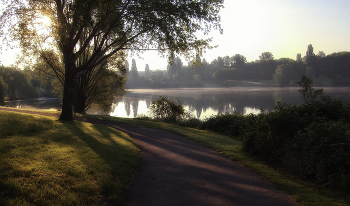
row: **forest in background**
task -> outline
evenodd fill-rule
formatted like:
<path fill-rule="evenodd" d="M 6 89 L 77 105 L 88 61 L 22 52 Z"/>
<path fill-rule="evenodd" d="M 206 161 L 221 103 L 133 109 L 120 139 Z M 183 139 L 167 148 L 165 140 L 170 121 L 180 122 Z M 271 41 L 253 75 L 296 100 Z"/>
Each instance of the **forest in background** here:
<path fill-rule="evenodd" d="M 305 75 L 313 80 L 315 86 L 350 86 L 350 51 L 338 52 L 327 55 L 321 50 L 315 55 L 313 47 L 310 43 L 307 48 L 305 56 L 298 53 L 295 60 L 288 58 L 275 59 L 272 53 L 268 52 L 264 52 L 260 55 L 258 60 L 247 62 L 246 57 L 240 54 L 236 54 L 233 56 L 218 57 L 209 63 L 204 59 L 198 57 L 197 62 L 188 62 L 186 66 L 179 57 L 175 57 L 165 70 L 159 70 L 151 71 L 147 63 L 144 71 L 138 72 L 136 62 L 133 58 L 130 69 L 128 63 L 126 63 L 128 80 L 126 86 L 128 88 L 165 88 L 188 87 L 200 87 L 209 82 L 211 86 L 232 86 L 239 85 L 240 81 L 245 80 L 259 81 L 262 80 L 273 80 L 280 86 L 294 86 L 296 81 L 300 79 L 302 75 Z"/>
<path fill-rule="evenodd" d="M 274 59 L 273 54 L 269 52 L 263 52 L 256 61 L 248 62 L 244 56 L 239 54 L 232 56 L 218 57 L 209 63 L 203 58 L 198 57 L 197 62 L 188 62 L 186 66 L 179 57 L 174 58 L 171 64 L 167 65 L 167 70 L 151 70 L 147 63 L 145 71 L 138 71 L 134 58 L 129 67 L 129 62 L 125 62 L 127 77 L 126 88 L 167 88 L 204 87 L 241 86 L 241 81 L 246 80 L 253 81 L 268 81 L 281 86 L 295 86 L 295 81 L 299 80 L 301 75 L 305 75 L 314 81 L 314 86 L 350 86 L 350 52 L 345 51 L 326 55 L 320 50 L 316 55 L 311 44 L 307 47 L 306 54 L 302 57 L 300 53 L 296 55 L 296 59 L 284 58 Z M 0 103 L 3 104 L 5 100 L 25 99 L 41 96 L 53 97 L 52 92 L 57 85 L 52 77 L 41 78 L 41 74 L 34 69 L 26 68 L 22 70 L 14 67 L 8 67 L 0 66 Z"/>

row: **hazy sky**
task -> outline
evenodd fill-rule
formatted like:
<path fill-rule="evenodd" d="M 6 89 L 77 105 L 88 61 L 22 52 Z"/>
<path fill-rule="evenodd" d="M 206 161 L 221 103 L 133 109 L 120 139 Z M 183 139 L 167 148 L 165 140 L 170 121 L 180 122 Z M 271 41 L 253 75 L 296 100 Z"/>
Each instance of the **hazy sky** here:
<path fill-rule="evenodd" d="M 222 35 L 217 31 L 211 32 L 208 37 L 213 37 L 212 45 L 218 45 L 218 47 L 205 53 L 203 58 L 210 62 L 219 56 L 232 56 L 236 54 L 242 54 L 247 58 L 248 62 L 253 61 L 258 59 L 262 52 L 270 51 L 276 59 L 284 57 L 295 59 L 297 53 L 301 53 L 304 57 L 308 45 L 312 44 L 316 54 L 320 51 L 324 51 L 326 55 L 336 52 L 343 51 L 350 51 L 350 0 L 243 0 L 225 0 L 224 7 L 220 12 L 222 27 L 224 31 Z M 156 69 L 165 68 L 168 60 L 159 58 L 156 51 L 150 51 L 140 55 L 144 60 L 135 57 L 139 71 L 143 71 L 147 62 L 150 66 L 151 70 Z M 14 54 L 10 51 L 3 51 L 0 60 L 2 64 L 7 65 L 11 64 L 15 59 Z"/>

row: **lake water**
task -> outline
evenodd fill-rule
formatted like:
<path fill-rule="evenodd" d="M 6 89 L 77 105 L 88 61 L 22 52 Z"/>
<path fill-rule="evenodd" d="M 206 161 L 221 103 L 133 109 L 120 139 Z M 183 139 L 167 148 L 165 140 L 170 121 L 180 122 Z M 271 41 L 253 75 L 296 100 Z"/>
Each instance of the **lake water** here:
<path fill-rule="evenodd" d="M 224 113 L 231 113 L 236 112 L 246 114 L 252 113 L 257 115 L 262 107 L 266 111 L 270 111 L 274 109 L 277 101 L 288 103 L 294 105 L 299 105 L 303 103 L 302 97 L 298 92 L 299 87 L 286 87 L 282 88 L 276 87 L 233 87 L 231 88 L 192 88 L 170 89 L 130 89 L 127 94 L 122 99 L 116 98 L 112 106 L 111 116 L 125 117 L 132 118 L 142 114 L 147 115 L 148 110 L 153 100 L 157 99 L 161 96 L 179 99 L 184 107 L 195 117 L 203 120 L 208 116 Z M 57 110 L 61 108 L 60 100 L 56 98 L 39 98 L 32 100 L 11 102 L 12 106 L 28 108 L 49 109 Z M 324 88 L 325 93 L 334 98 L 344 101 L 350 102 L 350 87 L 338 87 L 336 88 Z M 90 110 L 86 113 L 92 114 L 109 115 L 106 112 Z"/>
<path fill-rule="evenodd" d="M 179 99 L 184 107 L 195 117 L 203 120 L 208 116 L 224 113 L 231 113 L 237 111 L 238 113 L 249 114 L 249 113 L 258 114 L 262 108 L 266 111 L 270 111 L 274 109 L 277 101 L 288 103 L 294 105 L 299 105 L 303 103 L 303 99 L 297 90 L 301 87 L 286 87 L 282 88 L 276 87 L 235 87 L 233 88 L 193 88 L 171 89 L 130 89 L 127 95 L 126 95 L 121 99 L 117 98 L 113 104 L 112 109 L 111 116 L 126 117 L 132 118 L 147 113 L 152 101 L 157 99 L 161 96 Z M 330 95 L 331 97 L 350 102 L 350 87 L 343 87 L 341 88 L 324 88 L 325 93 Z M 91 114 L 106 114 L 100 111 L 87 111 Z"/>

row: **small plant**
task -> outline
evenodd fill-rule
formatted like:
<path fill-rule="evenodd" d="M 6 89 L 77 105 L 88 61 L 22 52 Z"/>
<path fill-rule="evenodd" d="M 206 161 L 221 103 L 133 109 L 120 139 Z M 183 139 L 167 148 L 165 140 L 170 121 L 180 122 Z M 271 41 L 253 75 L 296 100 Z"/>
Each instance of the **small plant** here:
<path fill-rule="evenodd" d="M 189 113 L 185 111 L 179 99 L 175 98 L 173 98 L 173 99 L 160 96 L 158 100 L 153 100 L 150 109 L 151 116 L 156 119 L 171 121 L 181 121 L 186 119 L 189 117 Z"/>
<path fill-rule="evenodd" d="M 296 82 L 296 84 L 297 84 L 302 87 L 302 88 L 298 90 L 301 95 L 302 95 L 303 99 L 305 102 L 305 104 L 309 104 L 314 103 L 317 98 L 317 97 L 321 97 L 325 96 L 323 92 L 323 89 L 319 89 L 315 90 L 312 86 L 313 81 L 304 75 L 302 75 L 302 79 L 301 80 Z"/>

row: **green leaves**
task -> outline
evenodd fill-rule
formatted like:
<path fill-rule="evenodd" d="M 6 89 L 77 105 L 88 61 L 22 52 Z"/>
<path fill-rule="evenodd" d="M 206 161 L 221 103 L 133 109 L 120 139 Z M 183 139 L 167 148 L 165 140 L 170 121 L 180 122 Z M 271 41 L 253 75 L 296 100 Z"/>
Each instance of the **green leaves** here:
<path fill-rule="evenodd" d="M 312 86 L 313 81 L 305 76 L 306 75 L 303 75 L 301 80 L 296 82 L 298 85 L 302 87 L 302 88 L 298 90 L 301 95 L 302 95 L 305 102 L 305 104 L 309 104 L 314 103 L 317 98 L 320 97 L 325 96 L 323 93 L 323 89 L 319 89 L 315 90 Z"/>
<path fill-rule="evenodd" d="M 173 99 L 160 96 L 158 100 L 153 100 L 151 105 L 150 108 L 150 112 L 153 117 L 153 118 L 163 120 L 174 121 L 178 120 L 180 121 L 185 119 L 189 117 L 189 114 L 185 110 L 181 104 L 179 99 L 175 98 L 173 98 Z"/>

